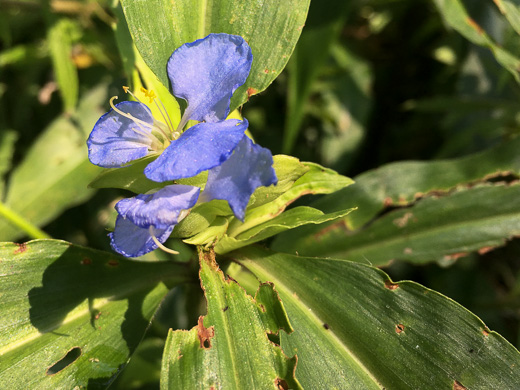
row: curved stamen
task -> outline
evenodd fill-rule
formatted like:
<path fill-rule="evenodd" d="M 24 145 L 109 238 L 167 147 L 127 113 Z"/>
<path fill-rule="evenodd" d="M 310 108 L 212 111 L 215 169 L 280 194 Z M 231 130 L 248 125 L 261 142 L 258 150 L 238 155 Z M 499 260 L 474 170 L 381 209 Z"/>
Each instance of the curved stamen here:
<path fill-rule="evenodd" d="M 157 150 L 162 144 L 152 132 L 146 129 L 141 125 L 144 124 L 145 126 L 154 127 L 148 123 L 141 120 L 128 113 L 126 113 L 118 109 L 113 103 L 114 99 L 118 99 L 118 96 L 114 96 L 110 99 L 109 103 L 113 110 L 120 115 L 129 119 L 139 126 L 139 128 L 135 127 L 131 129 L 136 133 L 145 137 L 150 140 L 151 144 L 150 146 L 153 150 Z"/>
<path fill-rule="evenodd" d="M 178 254 L 180 253 L 176 251 L 166 247 L 161 243 L 159 241 L 155 235 L 153 226 L 149 226 L 149 232 L 155 244 L 162 250 L 168 253 L 173 254 Z"/>
<path fill-rule="evenodd" d="M 118 99 L 118 96 L 113 96 L 110 100 L 110 105 L 114 111 L 121 115 L 122 116 L 127 118 L 133 121 L 137 124 L 144 130 L 145 130 L 142 126 L 142 125 L 146 126 L 150 126 L 150 124 L 137 118 L 132 115 L 128 113 L 126 113 L 120 110 L 113 104 L 113 100 Z"/>

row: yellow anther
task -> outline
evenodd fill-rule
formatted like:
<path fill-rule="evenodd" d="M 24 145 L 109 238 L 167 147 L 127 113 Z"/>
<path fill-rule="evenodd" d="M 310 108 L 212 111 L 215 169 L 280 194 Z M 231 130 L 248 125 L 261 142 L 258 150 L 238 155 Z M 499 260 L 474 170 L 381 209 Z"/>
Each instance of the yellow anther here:
<path fill-rule="evenodd" d="M 125 93 L 128 93 L 129 89 L 129 87 L 125 86 L 122 87 Z"/>
<path fill-rule="evenodd" d="M 140 90 L 144 95 L 150 99 L 149 103 L 152 103 L 156 96 L 154 91 L 152 90 L 148 90 L 143 87 L 141 87 Z"/>

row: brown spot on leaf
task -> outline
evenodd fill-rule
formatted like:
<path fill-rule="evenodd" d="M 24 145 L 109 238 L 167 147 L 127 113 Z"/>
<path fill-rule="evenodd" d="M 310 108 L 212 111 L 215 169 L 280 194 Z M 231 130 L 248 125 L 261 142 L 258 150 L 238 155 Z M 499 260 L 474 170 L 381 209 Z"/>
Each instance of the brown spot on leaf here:
<path fill-rule="evenodd" d="M 264 314 L 266 311 L 266 309 L 264 305 L 263 304 L 259 304 L 260 311 L 261 310 Z"/>
<path fill-rule="evenodd" d="M 222 310 L 224 312 L 226 312 L 229 308 L 229 306 L 225 306 Z"/>
<path fill-rule="evenodd" d="M 444 260 L 450 261 L 454 261 L 460 258 L 462 258 L 468 256 L 469 253 L 467 252 L 458 252 L 460 253 L 455 253 L 446 255 L 444 256 Z"/>
<path fill-rule="evenodd" d="M 116 260 L 109 260 L 107 263 L 107 265 L 111 267 L 115 267 L 119 266 L 119 262 Z"/>
<path fill-rule="evenodd" d="M 478 251 L 479 254 L 482 255 L 483 255 L 495 249 L 495 247 L 491 246 L 485 246 L 487 247 L 480 248 Z"/>
<path fill-rule="evenodd" d="M 487 328 L 486 328 L 482 330 L 482 333 L 486 338 L 489 334 L 490 330 Z"/>
<path fill-rule="evenodd" d="M 466 390 L 468 389 L 459 382 L 460 381 L 455 380 L 453 384 L 453 390 Z"/>
<path fill-rule="evenodd" d="M 17 244 L 16 243 L 17 247 L 14 251 L 14 254 L 20 254 L 26 251 L 27 249 L 27 244 L 25 243 L 20 243 L 22 244 Z"/>
<path fill-rule="evenodd" d="M 394 219 L 393 224 L 400 228 L 404 228 L 413 217 L 414 219 L 414 215 L 410 212 L 406 212 L 402 217 Z"/>
<path fill-rule="evenodd" d="M 81 260 L 81 264 L 84 265 L 88 265 L 92 264 L 92 260 L 89 258 L 85 258 Z"/>
<path fill-rule="evenodd" d="M 395 330 L 397 334 L 401 334 L 404 330 L 405 328 L 403 324 L 397 324 L 395 328 Z"/>
<path fill-rule="evenodd" d="M 205 327 L 203 323 L 204 317 L 200 316 L 198 320 L 197 331 L 198 336 L 200 343 L 200 348 L 206 349 L 210 349 L 211 347 L 211 340 L 214 336 L 214 327 L 212 326 L 208 328 Z"/>
<path fill-rule="evenodd" d="M 390 206 L 394 204 L 392 203 L 394 203 L 392 198 L 390 197 L 386 197 L 383 202 L 383 206 L 385 207 L 389 207 Z"/>
<path fill-rule="evenodd" d="M 408 254 L 408 255 L 413 253 L 413 252 L 412 248 L 406 247 L 408 248 L 404 248 L 403 252 L 404 254 Z"/>
<path fill-rule="evenodd" d="M 265 68 L 264 71 L 265 74 L 268 74 L 269 73 L 269 69 Z"/>
<path fill-rule="evenodd" d="M 484 32 L 484 30 L 478 24 L 475 20 L 469 17 L 466 20 L 469 26 L 476 30 L 478 33 L 482 35 Z"/>
<path fill-rule="evenodd" d="M 337 230 L 341 230 L 347 232 L 348 232 L 348 229 L 346 225 L 344 220 L 340 220 L 340 221 L 334 223 L 322 229 L 316 233 L 314 234 L 314 238 L 320 240 L 321 236 L 325 235 L 331 231 Z"/>
<path fill-rule="evenodd" d="M 327 323 L 323 323 L 323 325 L 324 329 L 329 330 L 330 328 L 330 327 Z"/>
<path fill-rule="evenodd" d="M 288 390 L 289 388 L 288 384 L 287 383 L 284 379 L 278 378 L 276 378 L 275 383 L 276 389 L 281 390 Z"/>
<path fill-rule="evenodd" d="M 384 287 L 390 290 L 394 290 L 400 287 L 398 283 L 395 283 L 389 280 L 386 280 L 384 285 L 386 286 Z"/>
<path fill-rule="evenodd" d="M 247 90 L 247 99 L 249 100 L 250 97 L 257 94 L 258 92 L 258 90 L 254 88 L 250 87 Z"/>

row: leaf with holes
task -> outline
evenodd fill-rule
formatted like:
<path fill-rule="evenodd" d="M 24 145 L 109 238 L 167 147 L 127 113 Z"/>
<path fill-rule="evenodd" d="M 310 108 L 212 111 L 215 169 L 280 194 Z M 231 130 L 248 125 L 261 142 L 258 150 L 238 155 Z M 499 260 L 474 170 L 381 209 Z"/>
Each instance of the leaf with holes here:
<path fill-rule="evenodd" d="M 5 243 L 0 246 L 0 278 L 2 305 L 2 321 L 0 328 L 0 388 L 63 389 L 81 388 L 104 389 L 124 366 L 141 339 L 157 307 L 171 286 L 189 280 L 189 275 L 185 266 L 170 262 L 142 262 L 129 260 L 112 254 L 79 247 L 62 241 L 52 240 L 37 240 L 22 245 Z"/>
<path fill-rule="evenodd" d="M 296 353 L 298 357 L 296 376 L 303 387 L 309 389 L 449 389 L 456 388 L 479 389 L 520 389 L 520 353 L 498 334 L 489 330 L 481 320 L 460 305 L 440 294 L 413 282 L 393 283 L 382 270 L 365 265 L 342 260 L 301 257 L 274 253 L 250 247 L 234 254 L 234 263 L 226 271 L 249 291 L 256 289 L 259 281 L 272 281 L 282 300 L 295 331 L 288 335 L 281 333 L 281 345 L 286 353 Z"/>
<path fill-rule="evenodd" d="M 179 1 L 159 0 L 144 1 L 123 0 L 122 5 L 128 24 L 136 45 L 144 60 L 165 86 L 169 85 L 166 69 L 166 63 L 173 51 L 184 43 L 191 42 L 204 37 L 210 33 L 228 33 L 242 36 L 251 46 L 254 59 L 249 77 L 244 85 L 235 92 L 231 104 L 231 111 L 246 102 L 250 96 L 263 91 L 281 73 L 289 58 L 304 26 L 310 0 L 289 0 L 281 2 L 276 0 L 257 0 L 245 2 L 230 0 L 206 1 L 208 0 L 183 0 Z"/>
<path fill-rule="evenodd" d="M 455 189 L 467 187 L 487 180 L 509 175 L 520 176 L 520 157 L 518 153 L 520 146 L 520 136 L 508 142 L 480 153 L 457 159 L 425 162 L 409 161 L 389 164 L 377 169 L 363 173 L 354 178 L 355 184 L 324 197 L 310 204 L 314 207 L 327 213 L 358 207 L 357 211 L 347 215 L 343 221 L 334 225 L 329 224 L 322 226 L 308 226 L 284 233 L 276 238 L 273 249 L 291 253 L 305 241 L 319 240 L 324 232 L 337 230 L 336 238 L 339 238 L 339 231 L 353 231 L 362 227 L 387 208 L 393 206 L 406 206 L 425 196 L 436 194 L 446 194 Z M 326 252 L 317 252 L 324 256 Z"/>
<path fill-rule="evenodd" d="M 327 227 L 317 234 L 286 243 L 278 240 L 272 247 L 289 252 L 295 250 L 306 256 L 329 256 L 380 265 L 386 264 L 393 259 L 403 260 L 418 263 L 440 260 L 454 260 L 473 251 L 487 251 L 492 248 L 503 245 L 507 240 L 520 234 L 520 205 L 518 201 L 520 194 L 520 183 L 509 185 L 487 185 L 460 191 L 444 197 L 431 197 L 420 201 L 412 207 L 393 211 L 384 215 L 364 229 L 355 232 L 349 231 L 343 222 Z"/>
<path fill-rule="evenodd" d="M 197 388 L 248 389 L 302 388 L 294 377 L 296 358 L 288 359 L 279 346 L 269 341 L 274 337 L 279 341 L 278 331 L 293 332 L 287 316 L 276 291 L 270 283 L 260 286 L 254 300 L 235 281 L 225 280 L 213 257 L 208 253 L 201 256 L 201 267 L 200 276 L 207 301 L 208 315 L 199 318 L 198 325 L 189 331 L 174 331 L 170 330 L 164 352 L 161 380 L 161 389 L 193 389 Z"/>

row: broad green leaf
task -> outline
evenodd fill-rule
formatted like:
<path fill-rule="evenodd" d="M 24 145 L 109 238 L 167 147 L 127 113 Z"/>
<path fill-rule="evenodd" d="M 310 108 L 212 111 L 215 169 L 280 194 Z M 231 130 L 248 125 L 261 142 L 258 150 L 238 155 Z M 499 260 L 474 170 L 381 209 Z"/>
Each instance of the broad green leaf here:
<path fill-rule="evenodd" d="M 497 61 L 513 75 L 517 82 L 520 82 L 520 76 L 519 72 L 520 66 L 520 59 L 516 53 L 512 53 L 496 43 L 470 16 L 461 0 L 434 0 L 434 4 L 436 5 L 447 24 L 457 31 L 468 40 L 478 45 L 489 48 Z M 500 3 L 503 1 L 496 1 Z"/>
<path fill-rule="evenodd" d="M 212 388 L 233 389 L 281 389 L 285 388 L 300 389 L 299 383 L 294 377 L 296 358 L 288 359 L 280 347 L 270 341 L 267 334 L 278 334 L 280 329 L 292 332 L 287 316 L 276 291 L 270 283 L 261 285 L 254 300 L 235 282 L 225 278 L 210 254 L 204 254 L 201 259 L 201 267 L 200 276 L 207 300 L 208 314 L 204 317 L 200 317 L 197 326 L 188 331 L 181 330 L 175 331 L 170 330 L 164 352 L 161 379 L 161 389 L 208 389 Z"/>
<path fill-rule="evenodd" d="M 251 247 L 234 253 L 233 260 L 244 267 L 243 272 L 235 265 L 225 271 L 252 292 L 259 283 L 249 275 L 252 274 L 261 281 L 272 281 L 281 298 L 295 332 L 288 335 L 281 333 L 281 346 L 287 352 L 296 353 L 298 357 L 296 375 L 303 388 L 312 389 L 459 389 L 520 389 L 520 353 L 498 334 L 488 329 L 478 317 L 448 298 L 411 281 L 393 283 L 382 270 L 362 264 L 333 259 L 309 258 L 269 252 Z"/>
<path fill-rule="evenodd" d="M 503 245 L 507 240 L 520 235 L 520 205 L 517 201 L 520 196 L 520 184 L 507 185 L 483 186 L 461 191 L 444 197 L 429 197 L 419 202 L 412 207 L 389 212 L 365 228 L 354 233 L 349 231 L 343 222 L 324 228 L 319 232 L 300 240 L 293 240 L 284 245 L 280 240 L 272 247 L 289 252 L 296 250 L 301 254 L 312 256 L 328 256 L 379 265 L 387 264 L 391 260 L 395 259 L 421 263 L 438 260 L 454 260 L 473 251 L 487 251 L 497 246 Z"/>
<path fill-rule="evenodd" d="M 150 68 L 165 86 L 169 85 L 166 69 L 166 62 L 174 50 L 183 44 L 202 38 L 211 33 L 226 33 L 240 35 L 251 45 L 254 58 L 250 75 L 246 83 L 235 92 L 231 105 L 231 111 L 244 103 L 250 96 L 263 91 L 278 76 L 285 66 L 292 52 L 304 25 L 310 0 L 289 0 L 282 2 L 274 0 L 259 0 L 240 2 L 232 0 L 209 1 L 203 0 L 182 0 L 173 2 L 166 0 L 137 1 L 122 0 L 122 7 L 137 48 Z"/>
<path fill-rule="evenodd" d="M 337 220 L 344 217 L 355 209 L 351 209 L 329 214 L 325 214 L 321 211 L 310 207 L 302 206 L 298 206 L 285 212 L 268 221 L 254 227 L 234 237 L 226 235 L 219 239 L 214 249 L 216 253 L 221 254 L 258 242 L 287 230 L 295 228 L 299 226 L 310 224 L 321 224 L 325 222 Z M 200 244 L 207 244 L 212 241 L 197 243 Z"/>
<path fill-rule="evenodd" d="M 344 23 L 346 15 L 345 11 L 351 7 L 351 2 L 343 2 L 322 0 L 311 4 L 309 15 L 306 26 L 296 47 L 288 66 L 289 71 L 287 109 L 283 143 L 283 153 L 291 153 L 293 147 L 299 132 L 305 112 L 305 106 L 310 96 L 313 84 L 327 61 L 331 47 L 338 36 Z"/>
<path fill-rule="evenodd" d="M 79 82 L 76 68 L 71 57 L 72 50 L 71 31 L 74 27 L 73 21 L 65 18 L 57 20 L 49 29 L 48 34 L 48 42 L 56 79 L 63 101 L 65 111 L 72 112 L 76 107 L 78 100 Z"/>
<path fill-rule="evenodd" d="M 32 146 L 22 163 L 13 171 L 7 191 L 5 205 L 35 225 L 41 226 L 49 222 L 68 208 L 86 201 L 95 193 L 87 188 L 88 183 L 98 174 L 100 169 L 88 161 L 86 141 L 88 134 L 97 120 L 101 115 L 100 105 L 106 100 L 106 87 L 99 86 L 88 93 L 81 102 L 78 108 L 75 121 L 63 116 L 54 121 L 40 136 Z M 24 235 L 22 231 L 9 224 L 4 219 L 0 219 L 0 240 L 13 240 Z"/>
<path fill-rule="evenodd" d="M 0 388 L 63 389 L 81 388 L 104 389 L 124 366 L 141 339 L 157 307 L 171 286 L 190 280 L 186 267 L 172 262 L 142 262 L 126 259 L 113 254 L 75 246 L 66 242 L 54 240 L 38 240 L 23 244 L 4 243 L 0 247 L 0 278 L 2 306 L 2 321 L 0 328 Z M 58 362 L 62 363 L 60 367 L 51 368 Z"/>
<path fill-rule="evenodd" d="M 365 172 L 354 178 L 355 184 L 333 194 L 326 196 L 310 205 L 325 212 L 329 213 L 351 208 L 358 207 L 357 211 L 347 215 L 343 223 L 335 224 L 335 230 L 353 231 L 360 228 L 390 206 L 406 206 L 423 197 L 430 195 L 447 193 L 456 188 L 472 185 L 476 183 L 510 174 L 520 175 L 520 156 L 517 152 L 520 148 L 520 138 L 514 138 L 508 142 L 486 151 L 458 159 L 423 162 L 410 161 L 406 162 L 391 163 L 375 170 Z M 289 242 L 311 240 L 321 236 L 321 232 L 326 230 L 329 226 L 307 226 L 290 232 L 284 233 L 277 237 L 273 248 L 293 253 L 296 244 L 292 245 Z"/>

